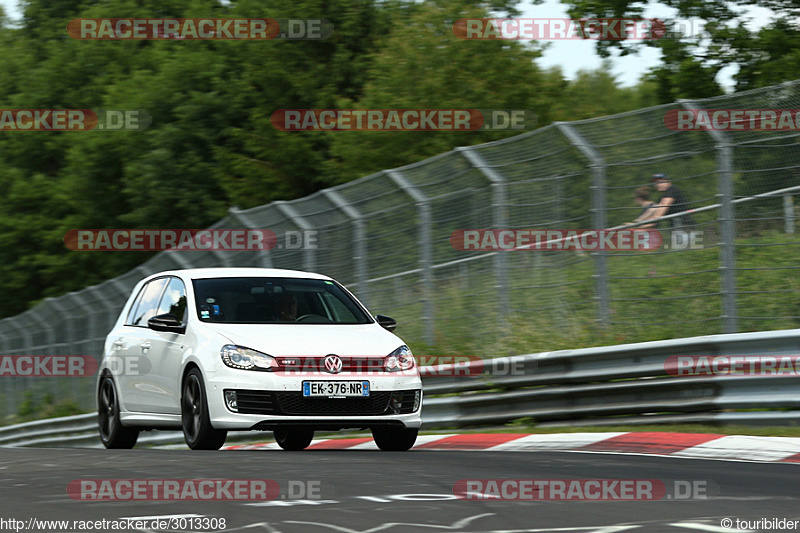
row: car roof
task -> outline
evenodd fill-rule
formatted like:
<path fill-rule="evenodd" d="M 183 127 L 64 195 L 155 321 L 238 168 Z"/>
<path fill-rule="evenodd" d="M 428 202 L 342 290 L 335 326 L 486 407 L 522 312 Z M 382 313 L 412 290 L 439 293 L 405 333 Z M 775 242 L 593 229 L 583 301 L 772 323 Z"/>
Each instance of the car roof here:
<path fill-rule="evenodd" d="M 191 279 L 225 278 L 230 277 L 275 277 L 315 279 L 330 280 L 330 277 L 320 274 L 302 271 L 285 269 L 242 267 L 214 267 L 212 268 L 202 268 L 184 269 L 165 271 L 148 276 L 148 279 L 154 277 L 171 275 Z"/>

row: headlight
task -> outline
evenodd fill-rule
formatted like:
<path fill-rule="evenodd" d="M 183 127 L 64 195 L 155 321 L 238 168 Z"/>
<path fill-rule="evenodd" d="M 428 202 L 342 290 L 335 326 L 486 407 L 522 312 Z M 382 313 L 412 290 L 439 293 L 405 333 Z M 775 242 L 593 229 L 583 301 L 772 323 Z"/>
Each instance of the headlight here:
<path fill-rule="evenodd" d="M 412 352 L 406 345 L 402 345 L 390 354 L 384 359 L 384 369 L 389 372 L 411 370 L 415 365 L 415 361 Z"/>
<path fill-rule="evenodd" d="M 223 361 L 227 366 L 238 369 L 253 370 L 263 370 L 270 371 L 278 369 L 277 361 L 269 355 L 244 347 L 233 345 L 226 345 L 221 348 L 220 354 Z"/>

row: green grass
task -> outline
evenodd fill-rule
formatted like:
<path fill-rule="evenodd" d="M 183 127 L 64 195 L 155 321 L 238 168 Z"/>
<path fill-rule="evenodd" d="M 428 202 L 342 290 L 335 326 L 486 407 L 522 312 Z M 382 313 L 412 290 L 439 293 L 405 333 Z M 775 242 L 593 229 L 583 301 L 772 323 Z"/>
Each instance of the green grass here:
<path fill-rule="evenodd" d="M 11 425 L 42 419 L 56 418 L 79 414 L 82 414 L 85 410 L 80 407 L 77 402 L 70 399 L 63 399 L 56 401 L 54 395 L 50 393 L 45 394 L 38 400 L 32 391 L 26 391 L 23 395 L 22 400 L 19 405 L 16 414 L 7 416 L 0 421 L 0 426 Z"/>
<path fill-rule="evenodd" d="M 422 295 L 415 289 L 402 295 L 386 290 L 371 306 L 398 319 L 397 333 L 404 338 L 416 353 L 448 355 L 467 354 L 487 357 L 638 342 L 722 333 L 719 259 L 720 249 L 708 233 L 704 249 L 633 254 L 609 253 L 608 260 L 610 304 L 609 325 L 603 328 L 597 321 L 594 281 L 594 260 L 589 256 L 580 256 L 573 252 L 510 252 L 510 315 L 505 326 L 500 326 L 496 291 L 491 259 L 483 260 L 482 271 L 475 270 L 462 277 L 437 275 L 435 286 L 435 339 L 430 345 L 424 340 Z M 771 231 L 737 240 L 737 297 L 740 331 L 754 331 L 800 328 L 800 311 L 800 275 L 790 268 L 800 265 L 800 236 Z M 773 317 L 766 320 L 747 317 Z"/>

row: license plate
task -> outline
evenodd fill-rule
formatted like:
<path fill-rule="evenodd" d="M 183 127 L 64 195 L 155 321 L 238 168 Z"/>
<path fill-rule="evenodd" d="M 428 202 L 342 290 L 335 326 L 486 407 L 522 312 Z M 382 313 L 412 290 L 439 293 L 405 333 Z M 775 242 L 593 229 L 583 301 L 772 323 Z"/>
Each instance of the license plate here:
<path fill-rule="evenodd" d="M 303 381 L 303 397 L 310 397 L 341 398 L 350 397 L 365 397 L 369 396 L 369 381 Z"/>

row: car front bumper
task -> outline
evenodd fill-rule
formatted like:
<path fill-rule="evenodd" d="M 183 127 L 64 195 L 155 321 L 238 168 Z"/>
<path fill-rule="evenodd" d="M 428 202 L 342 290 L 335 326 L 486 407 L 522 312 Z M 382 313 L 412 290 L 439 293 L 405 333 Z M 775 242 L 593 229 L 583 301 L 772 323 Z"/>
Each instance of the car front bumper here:
<path fill-rule="evenodd" d="M 207 375 L 206 385 L 210 420 L 214 428 L 233 430 L 270 430 L 278 427 L 299 426 L 323 430 L 335 430 L 349 428 L 397 427 L 416 428 L 421 427 L 422 393 L 422 384 L 418 375 L 375 374 L 371 375 L 344 373 L 334 375 L 279 375 L 263 372 L 223 372 Z M 355 406 L 355 402 L 361 402 L 362 398 L 303 399 L 302 394 L 302 381 L 332 381 L 342 381 L 365 380 L 370 382 L 369 409 L 362 410 Z M 247 413 L 233 411 L 226 404 L 224 391 L 237 391 L 239 399 L 244 392 L 249 395 L 249 406 L 258 405 Z M 408 403 L 417 390 L 419 407 L 414 411 L 409 412 Z M 381 409 L 383 399 L 386 399 L 386 409 Z M 406 400 L 401 404 L 396 401 L 401 399 Z M 260 403 L 254 403 L 253 399 L 258 399 Z M 398 405 L 406 406 L 398 410 Z"/>

